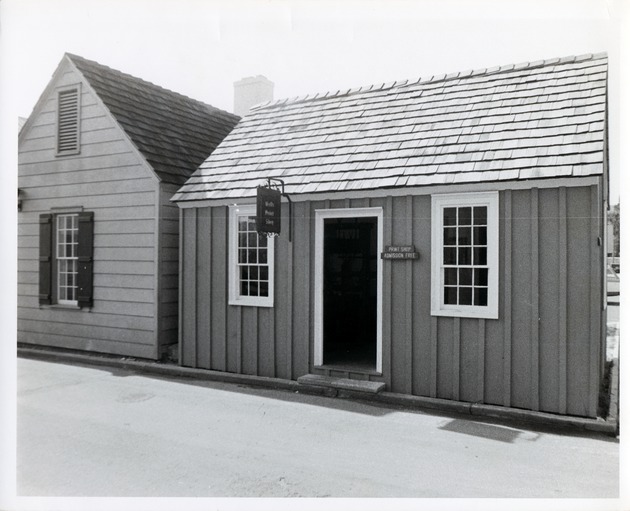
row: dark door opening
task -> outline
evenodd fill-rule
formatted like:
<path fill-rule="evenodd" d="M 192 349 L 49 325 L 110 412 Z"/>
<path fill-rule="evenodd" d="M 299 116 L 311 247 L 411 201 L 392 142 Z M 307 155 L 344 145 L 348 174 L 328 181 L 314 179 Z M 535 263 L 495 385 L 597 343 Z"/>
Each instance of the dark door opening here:
<path fill-rule="evenodd" d="M 370 217 L 353 218 L 324 219 L 324 290 L 323 364 L 356 367 L 374 370 L 376 366 L 377 322 L 377 279 L 378 267 L 377 238 L 378 218 Z"/>

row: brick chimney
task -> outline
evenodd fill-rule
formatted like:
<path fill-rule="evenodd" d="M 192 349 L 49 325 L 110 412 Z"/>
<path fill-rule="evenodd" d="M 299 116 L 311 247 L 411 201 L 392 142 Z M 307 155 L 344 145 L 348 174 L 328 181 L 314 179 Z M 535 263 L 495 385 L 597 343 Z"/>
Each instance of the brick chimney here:
<path fill-rule="evenodd" d="M 273 89 L 274 85 L 272 81 L 261 75 L 244 78 L 234 83 L 234 113 L 241 117 L 247 114 L 252 106 L 268 101 L 273 100 Z"/>

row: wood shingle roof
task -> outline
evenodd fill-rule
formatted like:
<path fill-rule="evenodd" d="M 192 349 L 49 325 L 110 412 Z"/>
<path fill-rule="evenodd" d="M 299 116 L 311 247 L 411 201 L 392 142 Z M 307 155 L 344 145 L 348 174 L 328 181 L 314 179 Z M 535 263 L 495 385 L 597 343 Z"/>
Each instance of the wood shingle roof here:
<path fill-rule="evenodd" d="M 186 201 L 255 197 L 257 187 L 269 177 L 284 179 L 286 193 L 298 194 L 474 182 L 594 175 L 603 174 L 607 77 L 607 54 L 597 54 L 505 66 L 440 76 L 408 82 L 398 82 L 272 102 L 254 108 L 224 140 L 178 192 L 172 200 Z"/>
<path fill-rule="evenodd" d="M 65 54 L 82 74 L 163 182 L 182 185 L 239 121 L 239 117 L 206 104 L 76 55 Z"/>

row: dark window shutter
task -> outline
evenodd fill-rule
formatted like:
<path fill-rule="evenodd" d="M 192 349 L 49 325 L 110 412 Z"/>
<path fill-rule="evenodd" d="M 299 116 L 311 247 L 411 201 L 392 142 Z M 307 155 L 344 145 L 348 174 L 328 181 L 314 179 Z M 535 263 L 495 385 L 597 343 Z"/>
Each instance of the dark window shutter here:
<path fill-rule="evenodd" d="M 51 214 L 41 214 L 39 221 L 39 304 L 45 305 L 51 303 L 51 298 L 52 256 L 52 220 L 53 218 Z"/>
<path fill-rule="evenodd" d="M 94 232 L 93 223 L 93 212 L 83 212 L 78 215 L 79 226 L 78 224 L 78 270 L 77 283 L 78 287 L 77 294 L 78 305 L 81 307 L 92 307 L 93 285 L 93 236 Z"/>

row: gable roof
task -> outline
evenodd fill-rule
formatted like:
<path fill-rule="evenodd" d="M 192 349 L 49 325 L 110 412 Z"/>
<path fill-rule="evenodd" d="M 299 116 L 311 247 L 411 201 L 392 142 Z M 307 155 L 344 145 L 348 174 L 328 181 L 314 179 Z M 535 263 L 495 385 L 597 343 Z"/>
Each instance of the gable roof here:
<path fill-rule="evenodd" d="M 270 177 L 283 179 L 288 194 L 317 193 L 488 181 L 520 180 L 566 176 L 598 175 L 603 173 L 607 67 L 606 53 L 505 66 L 440 76 L 408 82 L 398 82 L 272 102 L 253 108 L 174 196 L 174 201 L 189 201 L 254 197 L 257 187 Z"/>
<path fill-rule="evenodd" d="M 181 185 L 216 147 L 238 122 L 239 117 L 206 104 L 76 55 L 66 53 L 65 55 L 81 73 L 162 181 Z"/>

